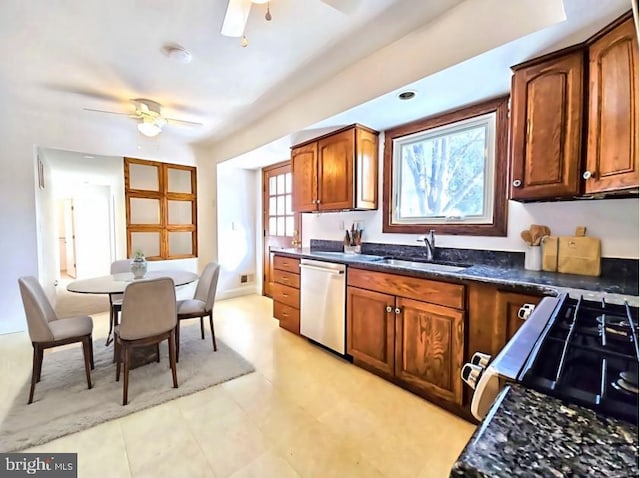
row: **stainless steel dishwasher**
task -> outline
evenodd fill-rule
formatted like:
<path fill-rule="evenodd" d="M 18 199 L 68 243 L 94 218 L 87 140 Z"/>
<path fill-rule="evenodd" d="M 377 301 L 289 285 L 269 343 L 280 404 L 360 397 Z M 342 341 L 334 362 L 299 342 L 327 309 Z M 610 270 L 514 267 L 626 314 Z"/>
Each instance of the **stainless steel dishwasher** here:
<path fill-rule="evenodd" d="M 306 259 L 302 259 L 300 265 L 301 273 L 300 298 L 300 334 L 344 355 L 346 350 L 345 337 L 346 323 L 345 319 L 346 275 L 346 265 Z"/>

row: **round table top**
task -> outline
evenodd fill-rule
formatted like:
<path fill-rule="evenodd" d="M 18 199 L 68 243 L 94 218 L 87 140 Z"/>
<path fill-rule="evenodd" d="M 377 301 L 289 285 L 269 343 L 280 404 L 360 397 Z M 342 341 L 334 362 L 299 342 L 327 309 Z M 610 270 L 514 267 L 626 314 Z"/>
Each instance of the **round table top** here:
<path fill-rule="evenodd" d="M 72 282 L 67 285 L 67 290 L 71 292 L 99 294 L 110 294 L 123 293 L 127 285 L 134 281 L 133 274 L 128 272 L 86 279 L 77 280 Z M 161 270 L 159 271 L 148 271 L 142 280 L 163 277 L 170 277 L 174 282 L 176 286 L 184 285 L 193 282 L 198 279 L 198 275 L 192 272 L 177 270 Z"/>

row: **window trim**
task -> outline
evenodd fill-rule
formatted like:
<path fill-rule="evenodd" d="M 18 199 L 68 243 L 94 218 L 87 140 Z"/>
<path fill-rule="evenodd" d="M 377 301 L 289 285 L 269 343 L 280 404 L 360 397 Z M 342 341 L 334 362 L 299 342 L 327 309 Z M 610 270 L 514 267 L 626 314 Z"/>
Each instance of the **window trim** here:
<path fill-rule="evenodd" d="M 425 118 L 390 129 L 385 132 L 383 175 L 383 233 L 394 233 L 424 234 L 433 229 L 439 234 L 456 235 L 507 236 L 507 197 L 508 165 L 508 128 L 509 124 L 508 113 L 508 95 L 460 109 L 431 117 Z M 393 176 L 392 172 L 393 164 L 393 147 L 395 140 L 416 134 L 494 112 L 496 116 L 495 135 L 495 157 L 493 208 L 493 221 L 489 224 L 460 223 L 456 224 L 437 222 L 429 224 L 411 224 L 393 223 Z"/>
<path fill-rule="evenodd" d="M 197 167 L 124 157 L 125 197 L 127 257 L 134 257 L 131 245 L 131 232 L 158 232 L 160 236 L 160 256 L 147 256 L 146 260 L 171 260 L 198 257 L 197 208 Z M 160 224 L 131 224 L 130 202 L 131 198 L 141 198 L 156 199 L 160 201 Z M 158 191 L 142 190 L 130 188 L 129 164 L 137 164 L 156 167 L 158 171 Z M 192 220 L 191 224 L 177 225 L 168 223 L 168 204 L 170 200 L 190 201 L 191 205 Z M 177 193 L 168 191 L 168 169 L 177 169 L 191 172 L 191 193 Z M 169 255 L 169 232 L 191 232 L 192 240 L 192 254 Z"/>

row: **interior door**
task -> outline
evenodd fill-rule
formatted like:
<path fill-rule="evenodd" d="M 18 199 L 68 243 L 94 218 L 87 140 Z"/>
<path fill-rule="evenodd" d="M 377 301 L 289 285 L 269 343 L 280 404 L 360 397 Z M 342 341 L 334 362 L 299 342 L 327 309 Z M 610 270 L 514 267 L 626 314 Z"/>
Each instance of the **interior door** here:
<path fill-rule="evenodd" d="M 64 224 L 66 267 L 66 274 L 75 279 L 77 275 L 76 268 L 75 239 L 74 208 L 72 199 L 64 199 L 64 211 L 63 216 Z"/>
<path fill-rule="evenodd" d="M 271 297 L 271 285 L 273 274 L 273 262 L 271 250 L 301 246 L 301 232 L 299 228 L 300 220 L 300 213 L 294 213 L 292 207 L 292 185 L 291 162 L 287 161 L 263 169 L 263 233 L 264 237 L 263 248 L 263 295 Z"/>

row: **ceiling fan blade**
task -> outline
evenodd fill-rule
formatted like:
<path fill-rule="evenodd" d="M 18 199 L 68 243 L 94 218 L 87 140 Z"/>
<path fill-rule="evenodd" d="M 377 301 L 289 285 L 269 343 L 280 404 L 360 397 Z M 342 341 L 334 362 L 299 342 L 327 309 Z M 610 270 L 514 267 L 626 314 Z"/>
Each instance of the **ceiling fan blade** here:
<path fill-rule="evenodd" d="M 168 122 L 173 123 L 180 123 L 190 125 L 198 126 L 202 126 L 204 124 L 203 123 L 178 119 L 165 117 L 164 119 Z"/>
<path fill-rule="evenodd" d="M 340 11 L 345 14 L 350 14 L 354 12 L 359 8 L 362 3 L 362 0 L 320 0 L 324 3 Z"/>
<path fill-rule="evenodd" d="M 228 0 L 228 4 L 221 30 L 221 35 L 232 37 L 242 37 L 250 11 L 251 7 L 251 0 Z"/>
<path fill-rule="evenodd" d="M 83 110 L 88 111 L 104 113 L 116 115 L 129 116 L 127 117 L 137 118 L 137 115 L 126 113 L 116 112 L 103 110 L 87 108 L 83 108 Z"/>

